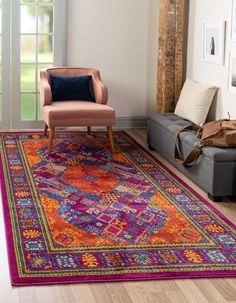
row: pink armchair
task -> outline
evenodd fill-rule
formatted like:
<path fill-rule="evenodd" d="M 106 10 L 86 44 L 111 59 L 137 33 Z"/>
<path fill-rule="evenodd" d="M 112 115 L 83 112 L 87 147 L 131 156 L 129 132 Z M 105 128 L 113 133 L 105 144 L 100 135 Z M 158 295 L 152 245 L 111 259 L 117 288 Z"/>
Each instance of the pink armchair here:
<path fill-rule="evenodd" d="M 47 135 L 48 128 L 50 128 L 48 148 L 48 152 L 50 155 L 52 149 L 54 133 L 56 127 L 64 127 L 87 126 L 89 135 L 91 132 L 91 126 L 106 126 L 107 128 L 109 138 L 112 152 L 114 152 L 114 148 L 112 128 L 115 122 L 115 110 L 112 108 L 106 105 L 108 97 L 107 89 L 101 80 L 99 71 L 91 68 L 78 68 L 62 67 L 60 68 L 56 67 L 40 71 L 40 98 L 42 114 L 45 123 L 44 134 Z M 95 102 L 79 100 L 61 101 L 52 101 L 52 92 L 50 82 L 50 75 L 57 76 L 78 76 L 91 75 L 92 77 L 93 90 Z"/>

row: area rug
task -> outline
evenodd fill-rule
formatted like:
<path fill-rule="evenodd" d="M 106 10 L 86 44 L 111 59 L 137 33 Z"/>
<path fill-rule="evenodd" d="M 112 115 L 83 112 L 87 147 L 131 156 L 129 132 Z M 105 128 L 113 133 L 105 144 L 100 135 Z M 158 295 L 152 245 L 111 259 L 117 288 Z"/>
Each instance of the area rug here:
<path fill-rule="evenodd" d="M 235 226 L 148 152 L 124 132 L 114 132 L 116 153 L 111 154 L 106 132 L 95 132 L 92 137 L 83 132 L 58 132 L 55 136 L 53 151 L 49 157 L 47 153 L 47 140 L 41 133 L 7 133 L 1 135 L 1 175 L 2 195 L 11 280 L 13 285 L 26 285 L 83 282 L 142 280 L 205 277 L 223 277 L 236 276 L 236 230 Z"/>

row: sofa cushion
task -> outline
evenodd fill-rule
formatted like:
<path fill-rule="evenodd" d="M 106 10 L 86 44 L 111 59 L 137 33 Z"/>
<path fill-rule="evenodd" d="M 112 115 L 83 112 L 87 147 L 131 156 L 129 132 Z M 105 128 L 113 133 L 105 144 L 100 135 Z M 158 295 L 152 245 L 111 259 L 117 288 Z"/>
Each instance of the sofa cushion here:
<path fill-rule="evenodd" d="M 188 79 L 187 79 L 185 83 L 181 92 L 180 97 L 176 106 L 175 114 L 194 123 L 194 124 L 202 126 L 205 122 L 210 107 L 217 89 L 218 88 L 214 86 L 210 86 Z"/>
<path fill-rule="evenodd" d="M 172 113 L 158 113 L 157 112 L 149 114 L 149 120 L 157 124 L 162 128 L 164 132 L 167 132 L 172 135 L 174 142 L 174 137 L 177 131 L 184 126 L 193 124 L 189 121 L 181 118 Z M 236 148 L 226 148 L 212 147 L 204 146 L 201 153 L 213 161 L 220 162 L 236 162 Z M 197 136 L 195 131 L 185 131 L 180 134 L 181 143 L 181 147 L 185 150 L 185 149 L 191 150 L 195 146 L 200 144 L 200 140 Z"/>
<path fill-rule="evenodd" d="M 94 99 L 92 87 L 92 78 L 90 75 L 82 76 L 72 76 L 74 77 L 66 76 L 55 76 L 51 75 L 50 79 L 51 81 L 52 97 L 52 101 L 58 101 L 77 100 L 90 101 L 94 101 Z"/>
<path fill-rule="evenodd" d="M 192 123 L 191 122 L 180 117 L 172 113 L 160 113 L 154 112 L 149 114 L 149 118 L 156 123 L 162 127 L 168 129 L 174 136 L 176 132 L 176 131 L 183 127 L 187 126 L 188 125 L 192 125 Z"/>

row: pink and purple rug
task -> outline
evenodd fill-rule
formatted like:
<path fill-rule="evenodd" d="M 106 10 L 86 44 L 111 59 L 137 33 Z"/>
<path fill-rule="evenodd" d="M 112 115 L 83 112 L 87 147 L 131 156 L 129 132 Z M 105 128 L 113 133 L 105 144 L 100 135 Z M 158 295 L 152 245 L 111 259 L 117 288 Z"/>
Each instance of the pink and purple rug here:
<path fill-rule="evenodd" d="M 233 224 L 124 132 L 114 132 L 116 151 L 112 156 L 106 133 L 96 131 L 91 138 L 85 132 L 58 132 L 55 137 L 52 155 L 47 154 L 47 139 L 40 133 L 9 133 L 1 135 L 1 183 L 11 279 L 13 285 L 26 285 L 83 282 L 140 280 L 204 277 L 223 277 L 236 276 L 236 229 Z"/>

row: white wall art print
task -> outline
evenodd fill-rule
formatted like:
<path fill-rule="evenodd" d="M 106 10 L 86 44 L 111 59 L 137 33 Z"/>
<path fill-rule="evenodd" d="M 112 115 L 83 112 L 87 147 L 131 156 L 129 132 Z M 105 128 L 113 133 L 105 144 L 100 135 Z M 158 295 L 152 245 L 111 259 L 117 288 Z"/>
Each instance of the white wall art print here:
<path fill-rule="evenodd" d="M 215 64 L 224 65 L 225 57 L 225 34 L 226 22 L 224 21 L 214 22 L 208 21 L 204 21 L 203 24 L 203 60 L 207 62 L 213 63 Z"/>
<path fill-rule="evenodd" d="M 231 53 L 230 55 L 230 59 L 229 76 L 229 91 L 232 93 L 236 94 L 236 53 Z"/>
<path fill-rule="evenodd" d="M 236 0 L 232 0 L 232 13 L 231 28 L 231 35 L 232 41 L 236 42 Z"/>

